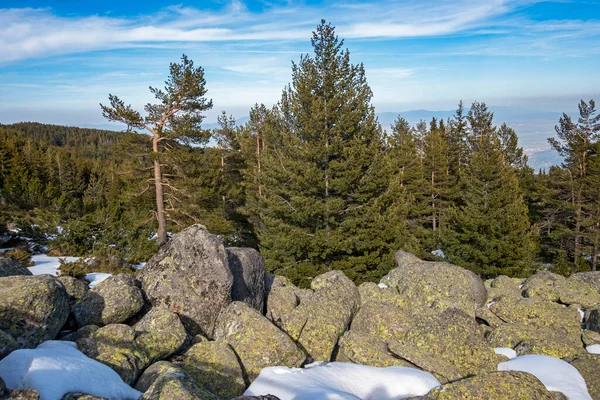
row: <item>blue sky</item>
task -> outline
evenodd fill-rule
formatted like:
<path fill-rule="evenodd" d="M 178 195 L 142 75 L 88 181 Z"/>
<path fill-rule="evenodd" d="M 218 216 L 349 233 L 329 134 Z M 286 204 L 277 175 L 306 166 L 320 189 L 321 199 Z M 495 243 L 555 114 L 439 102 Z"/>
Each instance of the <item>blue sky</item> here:
<path fill-rule="evenodd" d="M 364 62 L 378 112 L 396 112 L 415 109 L 450 110 L 462 99 L 467 103 L 477 99 L 495 106 L 551 111 L 574 110 L 580 98 L 594 98 L 600 93 L 600 1 L 473 0 L 340 1 L 222 0 L 206 1 L 108 0 L 100 2 L 72 0 L 0 0 L 0 122 L 7 123 L 25 120 L 78 125 L 104 124 L 98 105 L 112 92 L 138 108 L 152 100 L 147 86 L 160 86 L 168 74 L 168 64 L 185 53 L 206 71 L 208 95 L 214 102 L 214 109 L 207 114 L 207 121 L 214 121 L 221 109 L 242 118 L 255 101 L 271 105 L 278 101 L 282 89 L 290 80 L 291 62 L 310 50 L 310 34 L 322 17 L 332 22 L 350 50 L 352 62 Z"/>

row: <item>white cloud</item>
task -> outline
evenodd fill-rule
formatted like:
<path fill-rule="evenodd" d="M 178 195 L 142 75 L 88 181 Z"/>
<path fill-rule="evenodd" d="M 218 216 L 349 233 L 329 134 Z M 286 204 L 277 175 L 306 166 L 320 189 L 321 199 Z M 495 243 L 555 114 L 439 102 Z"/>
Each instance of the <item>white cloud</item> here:
<path fill-rule="evenodd" d="M 468 0 L 408 1 L 388 0 L 369 4 L 340 2 L 319 8 L 305 5 L 272 5 L 260 13 L 249 11 L 241 0 L 232 0 L 219 11 L 179 6 L 169 6 L 152 15 L 126 19 L 100 16 L 76 17 L 55 16 L 49 9 L 0 9 L 0 63 L 14 62 L 25 59 L 97 50 L 115 49 L 192 42 L 305 41 L 323 15 L 335 23 L 341 36 L 349 38 L 380 38 L 425 37 L 460 33 L 476 28 L 483 28 L 493 20 L 501 17 L 523 5 L 537 0 L 490 0 L 474 3 Z M 547 24 L 543 29 L 554 30 L 553 26 Z M 569 32 L 577 31 L 577 27 L 568 27 Z"/>

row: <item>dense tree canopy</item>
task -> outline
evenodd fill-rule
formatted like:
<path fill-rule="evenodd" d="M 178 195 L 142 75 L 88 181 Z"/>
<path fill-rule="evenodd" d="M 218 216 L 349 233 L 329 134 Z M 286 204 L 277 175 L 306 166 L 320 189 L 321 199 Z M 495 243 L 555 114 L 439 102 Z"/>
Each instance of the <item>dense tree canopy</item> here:
<path fill-rule="evenodd" d="M 242 126 L 224 111 L 218 118 L 219 126 L 211 132 L 201 129 L 202 113 L 212 105 L 205 97 L 204 71 L 186 58 L 172 65 L 165 90 L 151 89 L 159 102 L 146 106 L 146 118 L 114 96 L 103 110 L 108 119 L 120 120 L 150 133 L 114 132 L 29 123 L 0 126 L 0 234 L 11 222 L 63 254 L 84 255 L 108 250 L 131 261 L 143 261 L 157 249 L 156 231 L 175 232 L 198 221 L 222 237 L 227 245 L 259 247 L 271 271 L 285 275 L 302 285 L 321 272 L 339 268 L 357 282 L 379 278 L 393 266 L 393 253 L 402 248 L 429 260 L 444 257 L 483 276 L 522 275 L 543 267 L 565 274 L 597 268 L 600 251 L 600 119 L 593 100 L 579 103 L 579 119 L 562 115 L 550 144 L 564 159 L 564 165 L 537 172 L 529 168 L 516 131 L 497 120 L 483 101 L 465 107 L 461 101 L 453 118 L 410 123 L 400 115 L 391 127 L 380 127 L 363 65 L 354 64 L 332 25 L 323 21 L 312 35 L 313 53 L 292 64 L 291 82 L 283 91 L 280 102 L 270 108 L 258 103 L 249 111 L 249 121 Z M 165 220 L 156 219 L 157 193 L 151 186 L 165 188 Z"/>

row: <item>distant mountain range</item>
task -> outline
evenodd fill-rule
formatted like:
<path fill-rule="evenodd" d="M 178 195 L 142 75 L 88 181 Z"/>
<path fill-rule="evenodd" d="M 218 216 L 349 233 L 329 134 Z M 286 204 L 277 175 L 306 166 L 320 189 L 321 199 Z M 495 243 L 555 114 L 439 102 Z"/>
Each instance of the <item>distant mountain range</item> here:
<path fill-rule="evenodd" d="M 519 134 L 520 144 L 525 150 L 529 157 L 529 163 L 535 170 L 546 169 L 553 165 L 560 165 L 562 158 L 548 146 L 547 139 L 555 134 L 554 127 L 562 114 L 558 112 L 545 112 L 515 107 L 489 106 L 490 111 L 494 112 L 494 119 L 497 126 L 505 122 Z M 404 118 L 413 125 L 417 124 L 420 120 L 430 121 L 433 117 L 446 120 L 454 115 L 455 110 L 442 111 L 420 110 L 410 110 L 401 112 L 387 112 L 377 113 L 379 121 L 384 129 L 389 130 L 394 121 L 400 116 Z M 82 127 L 118 131 L 124 129 L 124 125 L 116 124 L 101 124 L 99 125 L 82 125 Z M 202 126 L 206 129 L 212 129 L 218 127 L 217 122 L 205 122 Z M 250 119 L 246 116 L 237 119 L 239 126 L 244 124 Z"/>

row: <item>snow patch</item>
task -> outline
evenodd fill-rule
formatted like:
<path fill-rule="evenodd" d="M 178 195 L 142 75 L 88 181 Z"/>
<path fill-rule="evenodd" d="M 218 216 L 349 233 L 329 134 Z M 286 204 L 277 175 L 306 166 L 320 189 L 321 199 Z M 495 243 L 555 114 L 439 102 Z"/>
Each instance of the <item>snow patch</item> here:
<path fill-rule="evenodd" d="M 42 254 L 37 254 L 32 256 L 32 261 L 34 264 L 34 266 L 28 268 L 30 272 L 34 275 L 51 274 L 49 275 L 59 276 L 60 259 L 64 259 L 67 263 L 74 262 L 80 259 L 80 257 L 53 257 Z"/>
<path fill-rule="evenodd" d="M 78 350 L 75 343 L 64 341 L 48 341 L 41 344 L 35 349 L 16 350 L 0 361 L 0 376 L 5 382 L 7 387 L 12 390 L 29 388 L 37 390 L 40 394 L 40 400 L 60 400 L 67 392 L 80 392 L 100 397 L 116 399 L 138 399 L 142 394 L 126 384 L 117 373 L 107 366 L 86 356 Z"/>
<path fill-rule="evenodd" d="M 524 355 L 502 363 L 498 364 L 498 371 L 520 371 L 532 374 L 538 378 L 549 391 L 558 391 L 563 393 L 570 400 L 592 400 L 587 390 L 586 382 L 577 369 L 566 362 L 562 360 L 548 356 L 538 355 Z"/>
<path fill-rule="evenodd" d="M 600 344 L 596 344 L 588 346 L 587 345 L 586 350 L 589 352 L 587 353 L 596 354 L 600 354 Z"/>
<path fill-rule="evenodd" d="M 509 359 L 513 359 L 517 357 L 517 353 L 511 348 L 494 348 L 494 352 L 497 354 L 500 354 L 505 356 L 509 358 Z"/>
<path fill-rule="evenodd" d="M 340 362 L 324 363 L 313 363 L 305 368 L 270 367 L 263 369 L 258 377 L 245 392 L 245 396 L 255 396 L 271 394 L 278 397 L 282 400 L 311 400 L 315 399 L 330 400 L 392 400 L 424 395 L 441 384 L 432 374 L 412 368 L 395 366 L 382 368 Z"/>
<path fill-rule="evenodd" d="M 85 275 L 85 279 L 90 282 L 88 286 L 91 289 L 111 276 L 112 276 L 112 274 L 106 273 L 92 273 Z"/>
<path fill-rule="evenodd" d="M 578 310 L 580 317 L 580 322 L 583 322 L 585 316 L 585 312 L 583 310 L 579 309 Z"/>
<path fill-rule="evenodd" d="M 378 286 L 379 288 L 386 289 L 390 287 L 384 283 L 379 283 Z"/>
<path fill-rule="evenodd" d="M 435 250 L 434 250 L 430 253 L 433 254 L 435 256 L 445 259 L 446 257 L 445 253 L 441 249 L 437 249 Z"/>

